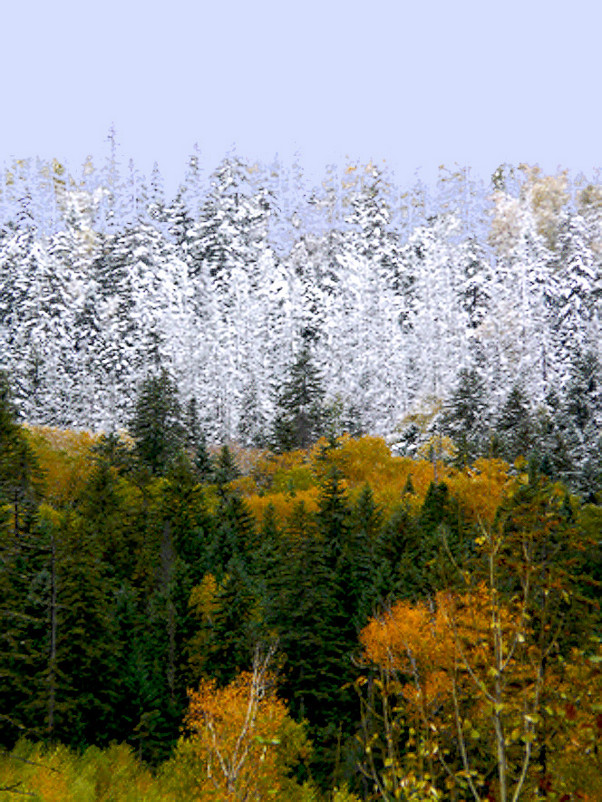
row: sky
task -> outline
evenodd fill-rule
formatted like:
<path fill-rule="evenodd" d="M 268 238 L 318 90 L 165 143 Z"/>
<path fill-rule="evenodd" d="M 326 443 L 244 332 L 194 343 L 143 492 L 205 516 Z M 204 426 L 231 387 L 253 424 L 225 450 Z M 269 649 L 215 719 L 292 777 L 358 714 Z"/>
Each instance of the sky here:
<path fill-rule="evenodd" d="M 187 158 L 198 143 L 204 168 L 210 170 L 234 145 L 241 156 L 271 162 L 277 153 L 286 160 L 297 150 L 308 172 L 319 174 L 328 162 L 384 160 L 403 181 L 420 168 L 428 179 L 440 164 L 468 166 L 487 179 L 501 162 L 538 164 L 546 173 L 564 167 L 589 174 L 602 163 L 602 105 L 600 101 L 602 4 L 593 0 L 362 0 L 162 0 L 51 0 L 4 0 L 1 17 L 0 69 L 1 73 L 0 163 L 23 157 L 59 158 L 76 171 L 89 153 L 100 163 L 106 155 L 108 129 L 114 124 L 121 152 L 147 174 L 156 160 L 171 192 L 183 178 Z"/>

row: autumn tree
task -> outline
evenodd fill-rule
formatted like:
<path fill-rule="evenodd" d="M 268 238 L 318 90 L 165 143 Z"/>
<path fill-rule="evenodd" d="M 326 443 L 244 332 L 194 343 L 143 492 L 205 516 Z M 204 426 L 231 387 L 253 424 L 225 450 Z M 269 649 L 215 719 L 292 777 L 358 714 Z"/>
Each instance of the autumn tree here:
<path fill-rule="evenodd" d="M 586 624 L 593 606 L 579 589 L 587 545 L 568 517 L 562 489 L 531 476 L 520 479 L 492 522 L 483 522 L 474 541 L 474 556 L 458 565 L 463 584 L 455 590 L 440 590 L 430 602 L 396 602 L 384 616 L 373 619 L 360 636 L 367 659 L 379 668 L 375 679 L 364 678 L 364 717 L 366 757 L 364 770 L 386 798 L 395 798 L 409 781 L 419 781 L 453 794 L 465 793 L 475 800 L 484 800 L 491 789 L 502 802 L 531 798 L 547 775 L 551 710 L 564 660 L 576 631 L 575 614 Z"/>
<path fill-rule="evenodd" d="M 296 763 L 309 755 L 309 745 L 302 725 L 292 721 L 284 703 L 276 696 L 276 679 L 271 669 L 274 653 L 271 649 L 266 652 L 256 651 L 252 671 L 241 673 L 220 690 L 212 680 L 202 680 L 197 691 L 190 691 L 188 711 L 185 718 L 186 735 L 179 742 L 174 760 L 176 769 L 187 776 L 189 791 L 197 798 L 225 801 L 262 800 L 269 798 L 294 799 L 295 783 L 289 776 L 289 771 Z"/>

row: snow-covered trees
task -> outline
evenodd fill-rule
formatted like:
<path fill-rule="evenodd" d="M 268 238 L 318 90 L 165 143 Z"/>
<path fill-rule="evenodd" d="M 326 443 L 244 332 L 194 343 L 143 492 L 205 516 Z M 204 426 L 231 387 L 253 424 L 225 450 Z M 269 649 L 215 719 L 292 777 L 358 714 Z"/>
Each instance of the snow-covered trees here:
<path fill-rule="evenodd" d="M 183 403 L 197 398 L 200 422 L 211 442 L 238 439 L 248 445 L 264 443 L 276 415 L 274 388 L 285 387 L 289 370 L 308 336 L 312 342 L 312 357 L 322 377 L 323 406 L 342 421 L 379 434 L 391 434 L 413 416 L 442 409 L 452 439 L 464 425 L 449 418 L 460 399 L 462 379 L 479 374 L 487 400 L 487 427 L 499 419 L 512 387 L 520 387 L 531 415 L 537 422 L 568 409 L 577 366 L 587 353 L 600 362 L 600 303 L 602 296 L 602 188 L 582 181 L 572 194 L 567 175 L 546 176 L 536 169 L 503 167 L 494 174 L 492 195 L 465 170 L 443 171 L 433 192 L 420 182 L 403 193 L 386 170 L 371 164 L 329 168 L 324 184 L 311 189 L 298 164 L 251 165 L 232 153 L 212 171 L 206 170 L 196 148 L 174 199 L 167 198 L 157 166 L 148 183 L 132 164 L 122 169 L 114 132 L 110 133 L 108 158 L 100 170 L 88 159 L 79 178 L 60 163 L 15 162 L 7 169 L 0 191 L 0 353 L 24 415 L 29 421 L 111 430 L 124 425 L 131 413 L 135 389 L 151 369 L 164 365 L 176 381 Z M 547 434 L 574 449 L 583 438 L 573 424 L 555 422 Z M 483 437 L 484 420 L 474 422 Z"/>

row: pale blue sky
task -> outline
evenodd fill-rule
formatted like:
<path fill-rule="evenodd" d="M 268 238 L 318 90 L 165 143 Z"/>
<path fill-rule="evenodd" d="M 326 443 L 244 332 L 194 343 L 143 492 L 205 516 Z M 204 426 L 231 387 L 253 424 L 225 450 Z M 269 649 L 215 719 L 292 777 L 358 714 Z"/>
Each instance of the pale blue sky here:
<path fill-rule="evenodd" d="M 12 156 L 56 156 L 77 167 L 89 152 L 102 161 L 108 128 L 114 122 L 122 151 L 147 172 L 157 159 L 170 190 L 183 175 L 187 157 L 196 141 L 209 168 L 235 143 L 241 155 L 269 161 L 278 152 L 286 157 L 298 148 L 310 170 L 343 158 L 387 160 L 402 179 L 421 166 L 427 175 L 440 164 L 467 163 L 486 178 L 501 161 L 538 163 L 548 172 L 560 165 L 587 172 L 602 164 L 602 3 L 597 0 L 506 0 L 497 3 L 484 0 L 363 0 L 304 0 L 298 3 L 281 0 L 171 0 L 155 4 L 152 0 L 4 0 L 0 17 L 2 93 L 0 163 Z"/>

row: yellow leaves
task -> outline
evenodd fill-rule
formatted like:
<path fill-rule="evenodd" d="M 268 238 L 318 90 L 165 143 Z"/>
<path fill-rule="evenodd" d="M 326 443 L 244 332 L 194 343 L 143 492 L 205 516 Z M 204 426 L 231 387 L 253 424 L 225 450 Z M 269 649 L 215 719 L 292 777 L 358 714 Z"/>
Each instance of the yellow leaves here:
<path fill-rule="evenodd" d="M 188 606 L 197 620 L 210 623 L 214 615 L 218 608 L 216 597 L 218 590 L 218 584 L 214 576 L 209 573 L 204 576 L 200 584 L 194 587 L 191 592 L 189 597 Z"/>
<path fill-rule="evenodd" d="M 122 802 L 144 799 L 148 802 L 174 802 L 182 796 L 166 792 L 147 767 L 138 762 L 131 747 L 124 744 L 113 744 L 104 750 L 91 746 L 82 754 L 73 752 L 63 745 L 45 746 L 41 744 L 33 745 L 26 741 L 20 741 L 12 752 L 0 755 L 0 787 L 14 787 L 13 794 L 6 793 L 7 798 L 33 798 L 47 802 L 79 802 L 85 799 L 118 799 Z"/>
<path fill-rule="evenodd" d="M 569 195 L 567 191 L 568 173 L 564 171 L 555 176 L 542 176 L 539 168 L 535 167 L 526 168 L 527 181 L 522 190 L 530 205 L 536 220 L 538 233 L 542 235 L 551 249 L 555 249 L 560 219 L 560 212 L 569 200 Z"/>
<path fill-rule="evenodd" d="M 25 432 L 42 472 L 46 487 L 46 499 L 52 503 L 59 505 L 67 504 L 75 499 L 87 481 L 93 467 L 90 457 L 90 450 L 98 438 L 89 432 L 85 431 L 64 430 L 50 427 L 26 427 Z"/>
<path fill-rule="evenodd" d="M 53 528 L 59 528 L 62 524 L 64 520 L 64 513 L 58 511 L 48 504 L 46 503 L 41 503 L 38 509 L 38 516 L 40 521 L 49 523 Z"/>
<path fill-rule="evenodd" d="M 457 449 L 450 437 L 439 435 L 434 435 L 421 445 L 418 449 L 417 453 L 422 459 L 429 460 L 436 459 L 438 462 L 442 460 L 451 461 L 456 455 Z"/>
<path fill-rule="evenodd" d="M 315 512 L 318 508 L 319 489 L 315 487 L 305 491 L 290 493 L 272 493 L 268 495 L 252 495 L 246 499 L 247 506 L 259 524 L 263 521 L 266 509 L 271 504 L 274 508 L 276 518 L 282 523 L 289 519 L 296 505 L 303 501 L 306 510 L 309 514 Z"/>
<path fill-rule="evenodd" d="M 491 524 L 500 505 L 512 484 L 513 480 L 509 473 L 509 465 L 502 460 L 480 458 L 475 462 L 473 467 L 450 475 L 446 481 L 450 489 L 450 494 L 457 499 L 470 520 Z"/>
<path fill-rule="evenodd" d="M 501 256 L 508 256 L 518 245 L 527 222 L 527 216 L 531 216 L 537 231 L 544 239 L 551 250 L 556 248 L 562 210 L 570 198 L 567 191 L 568 177 L 566 170 L 554 176 L 544 176 L 538 167 L 532 167 L 521 164 L 520 168 L 526 178 L 521 187 L 519 199 L 512 197 L 500 189 L 496 190 L 493 195 L 494 207 L 489 238 L 491 243 Z"/>

